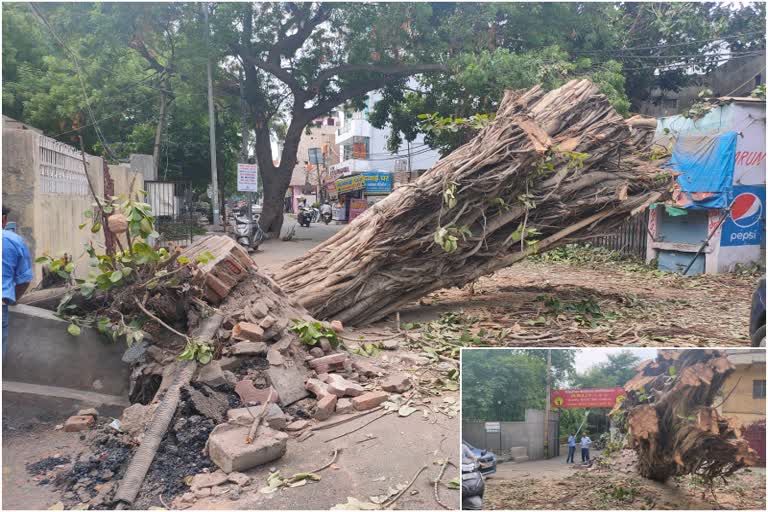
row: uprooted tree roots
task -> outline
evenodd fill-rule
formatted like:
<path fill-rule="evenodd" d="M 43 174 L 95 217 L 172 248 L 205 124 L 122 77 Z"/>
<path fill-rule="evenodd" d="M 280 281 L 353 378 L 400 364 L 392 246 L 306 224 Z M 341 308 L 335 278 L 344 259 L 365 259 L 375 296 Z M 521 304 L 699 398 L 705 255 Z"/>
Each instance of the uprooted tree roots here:
<path fill-rule="evenodd" d="M 740 425 L 734 420 L 720 417 L 713 403 L 720 393 L 726 379 L 735 369 L 722 350 L 686 350 L 682 351 L 660 351 L 657 359 L 640 364 L 637 375 L 625 385 L 627 396 L 618 412 L 628 431 L 630 446 L 638 453 L 638 471 L 643 477 L 662 482 L 676 475 L 694 474 L 709 480 L 730 475 L 742 467 L 755 465 L 757 458 L 756 453 L 741 436 Z"/>
<path fill-rule="evenodd" d="M 578 79 L 548 93 L 538 86 L 523 92 L 507 92 L 495 120 L 470 142 L 443 159 L 416 181 L 400 188 L 311 252 L 287 265 L 277 277 L 278 284 L 318 318 L 336 318 L 350 324 L 366 324 L 382 318 L 406 304 L 442 287 L 460 286 L 519 261 L 537 251 L 544 251 L 579 238 L 604 233 L 661 198 L 670 174 L 659 171 L 659 163 L 641 158 L 654 133 L 655 121 L 642 118 L 623 119 L 590 81 Z"/>

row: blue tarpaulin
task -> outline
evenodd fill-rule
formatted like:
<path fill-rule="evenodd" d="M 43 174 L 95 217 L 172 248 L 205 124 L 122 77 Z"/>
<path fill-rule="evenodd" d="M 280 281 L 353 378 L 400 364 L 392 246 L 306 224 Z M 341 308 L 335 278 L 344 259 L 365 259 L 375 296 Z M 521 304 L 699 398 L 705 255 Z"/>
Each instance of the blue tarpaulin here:
<path fill-rule="evenodd" d="M 669 167 L 681 174 L 677 178 L 677 182 L 690 203 L 682 204 L 678 201 L 678 205 L 693 209 L 716 208 L 727 208 L 731 201 L 737 137 L 737 133 L 732 131 L 720 134 L 705 136 L 689 136 L 680 139 L 674 148 Z"/>

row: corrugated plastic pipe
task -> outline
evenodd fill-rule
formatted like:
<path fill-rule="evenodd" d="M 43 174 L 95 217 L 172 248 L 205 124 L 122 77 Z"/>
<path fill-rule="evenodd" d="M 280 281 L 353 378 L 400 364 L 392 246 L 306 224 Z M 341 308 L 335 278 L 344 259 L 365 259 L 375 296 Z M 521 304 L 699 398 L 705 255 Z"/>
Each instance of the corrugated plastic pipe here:
<path fill-rule="evenodd" d="M 189 383 L 197 367 L 197 363 L 193 361 L 183 361 L 178 369 L 173 384 L 169 387 L 155 413 L 141 443 L 131 461 L 116 493 L 114 499 L 117 503 L 117 509 L 121 510 L 131 506 L 139 493 L 144 479 L 172 420 L 180 400 L 181 388 Z M 204 321 L 203 325 L 193 333 L 193 337 L 201 337 L 205 339 L 213 339 L 225 318 L 219 314 L 215 314 Z"/>

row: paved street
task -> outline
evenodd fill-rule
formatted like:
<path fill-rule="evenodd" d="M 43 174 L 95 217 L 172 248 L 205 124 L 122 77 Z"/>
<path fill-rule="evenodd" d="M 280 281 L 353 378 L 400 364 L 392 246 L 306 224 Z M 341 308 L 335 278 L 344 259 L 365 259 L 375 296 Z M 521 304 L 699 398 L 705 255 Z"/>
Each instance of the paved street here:
<path fill-rule="evenodd" d="M 293 240 L 286 242 L 276 239 L 268 240 L 261 244 L 259 250 L 252 255 L 259 267 L 268 271 L 275 272 L 285 263 L 303 254 L 323 241 L 329 238 L 342 229 L 345 225 L 314 223 L 308 228 L 299 226 L 294 214 L 285 214 L 281 237 L 295 226 L 295 234 Z"/>

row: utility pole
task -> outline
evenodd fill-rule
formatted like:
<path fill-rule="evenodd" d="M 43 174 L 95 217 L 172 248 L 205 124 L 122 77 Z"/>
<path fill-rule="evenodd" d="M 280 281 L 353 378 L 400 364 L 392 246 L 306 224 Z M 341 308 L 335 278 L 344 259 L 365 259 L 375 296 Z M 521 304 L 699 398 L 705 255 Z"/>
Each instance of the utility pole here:
<path fill-rule="evenodd" d="M 544 450 L 546 459 L 550 458 L 550 452 L 549 439 L 550 435 L 549 428 L 549 423 L 551 407 L 551 350 L 547 348 L 546 382 L 546 399 L 544 425 Z"/>
<path fill-rule="evenodd" d="M 211 167 L 212 193 L 213 217 L 214 226 L 218 226 L 221 224 L 218 182 L 216 152 L 215 127 L 213 95 L 212 76 L 212 64 L 210 54 L 210 40 L 207 3 L 201 2 L 200 7 L 202 12 L 204 29 L 204 39 L 207 56 L 207 87 L 209 118 L 210 155 Z"/>

